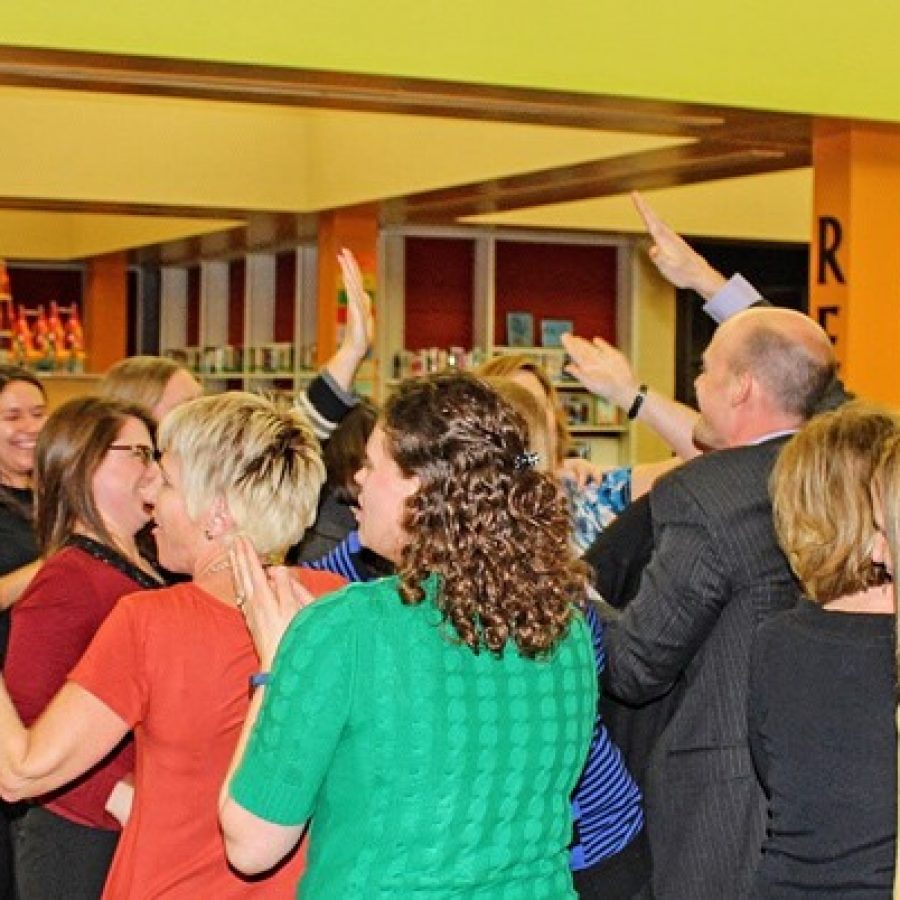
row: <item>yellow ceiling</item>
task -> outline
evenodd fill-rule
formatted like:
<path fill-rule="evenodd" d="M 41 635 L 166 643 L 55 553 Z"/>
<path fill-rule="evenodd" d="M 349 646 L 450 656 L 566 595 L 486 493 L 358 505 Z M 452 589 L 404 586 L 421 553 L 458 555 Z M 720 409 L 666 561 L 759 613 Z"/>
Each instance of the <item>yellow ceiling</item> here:
<path fill-rule="evenodd" d="M 218 232 L 241 225 L 239 221 L 212 219 L 131 216 L 110 214 L 47 212 L 24 210 L 0 210 L 0 257 L 24 260 L 69 260 L 121 251 L 154 243 L 178 240 L 202 234 Z"/>
<path fill-rule="evenodd" d="M 139 96 L 0 87 L 0 120 L 16 125 L 5 132 L 0 160 L 0 198 L 41 199 L 267 211 L 306 212 L 366 202 L 407 193 L 688 143 L 679 138 L 515 124 Z"/>
<path fill-rule="evenodd" d="M 116 216 L 14 210 L 0 213 L 0 255 L 16 258 L 72 258 L 201 234 L 241 224 L 232 211 L 310 212 L 460 184 L 687 143 L 684 139 L 579 129 L 155 97 L 0 87 L 0 119 L 16 124 L 6 132 L 0 163 L 0 199 L 17 204 L 107 204 L 123 209 Z M 208 210 L 208 218 L 128 215 L 130 206 L 180 211 Z"/>
<path fill-rule="evenodd" d="M 664 219 L 682 234 L 765 241 L 808 242 L 811 238 L 813 190 L 812 168 L 706 182 L 644 192 L 645 196 Z M 595 230 L 600 222 L 604 231 L 639 232 L 644 230 L 627 195 L 583 200 L 495 214 L 467 217 L 463 221 L 470 224 L 575 230 Z"/>
<path fill-rule="evenodd" d="M 4 10 L 3 45 L 285 67 L 728 105 L 745 108 L 900 121 L 900 56 L 894 49 L 900 26 L 900 3 L 860 0 L 852 4 L 764 0 L 740 8 L 714 0 L 645 0 L 637 5 L 600 0 L 560 0 L 550 8 L 541 0 L 457 0 L 453 3 L 394 0 L 386 4 L 347 0 L 316 4 L 269 0 L 252 4 L 242 0 L 116 0 L 33 0 Z M 72 258 L 198 235 L 236 226 L 245 212 L 308 212 L 673 146 L 678 138 L 561 128 L 128 95 L 0 87 L 5 152 L 0 157 L 0 255 L 16 258 Z M 791 240 L 808 240 L 812 175 L 797 171 L 654 191 L 651 197 L 675 226 L 691 234 Z M 521 210 L 468 220 L 484 224 L 625 231 L 637 226 L 626 197 L 611 197 Z"/>

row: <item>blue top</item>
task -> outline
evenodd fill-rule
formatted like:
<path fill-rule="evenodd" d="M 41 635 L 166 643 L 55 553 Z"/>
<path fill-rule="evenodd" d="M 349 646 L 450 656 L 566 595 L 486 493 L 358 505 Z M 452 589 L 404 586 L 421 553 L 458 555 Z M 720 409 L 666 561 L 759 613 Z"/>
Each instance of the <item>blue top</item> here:
<path fill-rule="evenodd" d="M 584 553 L 593 543 L 597 537 L 631 501 L 632 471 L 630 467 L 622 467 L 608 470 L 600 480 L 591 480 L 583 487 L 578 487 L 571 479 L 565 479 L 562 483 L 570 508 L 572 523 L 572 540 L 579 553 Z"/>
<path fill-rule="evenodd" d="M 625 764 L 619 748 L 613 743 L 598 711 L 594 735 L 584 770 L 572 797 L 573 814 L 577 827 L 576 840 L 570 848 L 570 867 L 576 871 L 591 867 L 623 850 L 642 829 L 644 822 L 641 793 Z M 586 618 L 592 634 L 598 677 L 605 669 L 605 652 L 603 644 L 603 625 L 594 607 L 589 603 L 586 610 Z"/>
<path fill-rule="evenodd" d="M 301 567 L 330 572 L 340 575 L 351 582 L 360 582 L 372 579 L 367 570 L 358 564 L 357 558 L 362 549 L 358 529 L 349 533 L 345 539 L 332 550 L 322 557 L 301 563 Z"/>

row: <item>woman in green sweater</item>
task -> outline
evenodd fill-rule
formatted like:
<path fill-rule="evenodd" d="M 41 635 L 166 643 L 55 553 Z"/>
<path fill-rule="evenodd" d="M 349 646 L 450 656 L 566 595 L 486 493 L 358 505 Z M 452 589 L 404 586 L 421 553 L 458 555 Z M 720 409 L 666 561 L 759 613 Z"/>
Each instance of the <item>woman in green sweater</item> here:
<path fill-rule="evenodd" d="M 567 854 L 572 829 L 569 797 L 584 763 L 596 710 L 596 679 L 589 633 L 577 608 L 585 596 L 584 573 L 569 549 L 566 504 L 552 478 L 535 470 L 523 421 L 484 381 L 456 374 L 406 381 L 389 402 L 367 446 L 366 464 L 360 472 L 359 523 L 364 543 L 396 564 L 397 576 L 346 588 L 302 611 L 283 632 L 299 598 L 281 569 L 265 573 L 244 542 L 234 548 L 238 591 L 264 666 L 272 660 L 271 679 L 254 700 L 233 773 L 223 792 L 220 816 L 230 861 L 244 873 L 266 871 L 289 852 L 311 820 L 308 867 L 297 894 L 305 898 L 573 897 Z"/>

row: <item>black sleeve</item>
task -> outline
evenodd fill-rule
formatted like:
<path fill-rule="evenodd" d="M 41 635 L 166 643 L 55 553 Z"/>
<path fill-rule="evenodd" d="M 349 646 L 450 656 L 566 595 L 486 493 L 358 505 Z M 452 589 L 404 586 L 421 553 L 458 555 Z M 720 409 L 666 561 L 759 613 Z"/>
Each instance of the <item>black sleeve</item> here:
<path fill-rule="evenodd" d="M 649 493 L 633 502 L 600 534 L 583 556 L 593 571 L 596 589 L 610 605 L 622 609 L 636 594 L 643 571 L 650 559 L 653 547 L 653 540 Z"/>

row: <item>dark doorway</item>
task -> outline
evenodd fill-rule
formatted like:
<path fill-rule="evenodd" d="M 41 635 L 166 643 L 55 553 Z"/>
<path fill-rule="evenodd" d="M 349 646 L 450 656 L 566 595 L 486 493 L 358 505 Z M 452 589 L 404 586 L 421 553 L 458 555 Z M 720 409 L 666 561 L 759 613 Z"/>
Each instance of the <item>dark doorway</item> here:
<path fill-rule="evenodd" d="M 772 304 L 808 312 L 808 285 L 809 247 L 804 244 L 737 243 L 691 240 L 691 245 L 727 277 L 739 271 Z M 676 363 L 675 384 L 676 398 L 696 407 L 693 383 L 700 367 L 701 355 L 711 338 L 717 324 L 703 312 L 701 299 L 691 290 L 678 289 L 676 293 Z"/>

